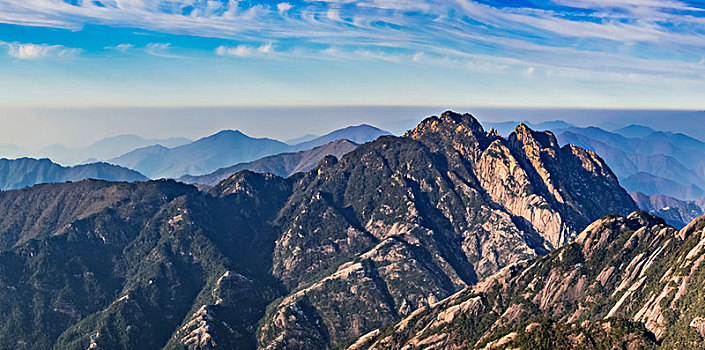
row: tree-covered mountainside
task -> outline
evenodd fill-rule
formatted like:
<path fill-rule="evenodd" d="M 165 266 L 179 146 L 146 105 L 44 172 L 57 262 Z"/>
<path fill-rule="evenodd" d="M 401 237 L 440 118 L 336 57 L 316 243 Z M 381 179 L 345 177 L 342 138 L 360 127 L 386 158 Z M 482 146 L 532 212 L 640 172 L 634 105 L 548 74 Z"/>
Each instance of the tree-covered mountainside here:
<path fill-rule="evenodd" d="M 324 157 L 315 169 L 286 178 L 244 171 L 231 176 L 204 193 L 192 186 L 172 181 L 117 183 L 97 181 L 46 185 L 0 193 L 0 344 L 19 349 L 127 348 L 334 348 L 353 342 L 362 335 L 411 315 L 418 309 L 436 303 L 498 272 L 566 245 L 592 221 L 608 214 L 626 215 L 637 207 L 596 153 L 572 146 L 560 147 L 551 132 L 535 132 L 522 124 L 506 139 L 483 129 L 472 116 L 449 112 L 427 119 L 402 137 L 385 136 L 361 146 L 340 158 Z"/>
<path fill-rule="evenodd" d="M 464 348 L 511 349 L 545 349 L 562 348 L 607 349 L 621 348 L 634 349 L 656 348 L 675 349 L 701 349 L 705 341 L 705 294 L 702 287 L 705 269 L 701 264 L 705 258 L 705 216 L 679 231 L 669 226 L 661 219 L 642 212 L 635 212 L 628 217 L 608 216 L 592 224 L 572 243 L 546 256 L 509 266 L 491 277 L 433 306 L 420 309 L 397 324 L 374 331 L 359 340 L 350 348 L 397 349 L 411 346 L 429 349 Z"/>
<path fill-rule="evenodd" d="M 111 181 L 145 181 L 149 179 L 138 172 L 122 167 L 105 163 L 96 163 L 86 164 L 70 167 L 65 167 L 46 159 L 18 158 L 20 159 L 0 159 L 0 190 L 17 189 L 41 183 L 52 183 L 72 181 L 78 181 L 90 178 Z"/>

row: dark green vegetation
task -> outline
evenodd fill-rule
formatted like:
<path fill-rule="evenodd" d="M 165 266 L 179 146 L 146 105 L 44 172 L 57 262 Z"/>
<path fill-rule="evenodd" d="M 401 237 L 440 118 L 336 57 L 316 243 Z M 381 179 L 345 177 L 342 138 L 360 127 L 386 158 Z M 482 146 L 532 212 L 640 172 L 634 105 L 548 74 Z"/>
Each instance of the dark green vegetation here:
<path fill-rule="evenodd" d="M 637 207 L 601 159 L 594 153 L 570 146 L 560 147 L 551 133 L 537 133 L 522 124 L 507 140 L 484 130 L 472 116 L 448 112 L 428 119 L 402 137 L 386 136 L 361 146 L 341 158 L 325 157 L 315 169 L 286 178 L 246 171 L 235 174 L 204 193 L 194 187 L 172 181 L 117 183 L 97 181 L 47 185 L 0 193 L 0 344 L 5 347 L 42 349 L 129 348 L 328 348 L 350 343 L 369 331 L 398 321 L 418 309 L 441 300 L 501 270 L 564 245 L 593 220 L 610 213 L 626 214 Z M 469 318 L 464 328 L 476 332 L 494 320 Z M 566 259 L 584 261 L 584 254 L 574 248 Z M 549 259 L 539 271 L 552 268 Z"/>
<path fill-rule="evenodd" d="M 198 192 L 195 188 L 170 181 L 131 184 L 85 181 L 73 184 L 42 185 L 19 191 L 2 193 L 2 250 L 0 262 L 0 307 L 1 320 L 0 344 L 12 348 L 88 348 L 92 342 L 104 348 L 158 348 L 163 347 L 188 316 L 202 305 L 222 299 L 215 311 L 239 316 L 230 326 L 235 333 L 227 341 L 253 346 L 251 334 L 267 303 L 278 295 L 277 282 L 268 282 L 267 258 L 251 250 L 272 241 L 268 231 L 259 224 L 269 211 L 250 199 L 234 196 L 220 200 Z M 215 290 L 230 283 L 234 286 L 225 291 Z M 227 278 L 217 282 L 229 271 Z"/>
<path fill-rule="evenodd" d="M 590 349 L 642 349 L 659 347 L 669 349 L 701 349 L 705 343 L 705 293 L 702 288 L 705 269 L 701 265 L 705 257 L 705 217 L 697 220 L 680 232 L 666 225 L 662 220 L 643 213 L 633 213 L 627 218 L 615 216 L 606 217 L 592 224 L 572 243 L 546 256 L 512 266 L 435 306 L 421 309 L 419 313 L 356 344 L 360 348 L 395 349 L 410 345 L 428 348 L 469 347 L 537 349 L 571 348 Z"/>

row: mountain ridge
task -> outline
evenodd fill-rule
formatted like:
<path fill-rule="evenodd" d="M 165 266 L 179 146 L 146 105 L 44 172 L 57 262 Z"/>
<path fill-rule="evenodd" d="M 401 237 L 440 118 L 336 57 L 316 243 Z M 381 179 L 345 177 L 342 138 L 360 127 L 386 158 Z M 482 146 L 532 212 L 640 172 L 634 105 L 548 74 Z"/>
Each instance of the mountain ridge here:
<path fill-rule="evenodd" d="M 396 349 L 416 346 L 431 349 L 469 347 L 489 349 L 520 348 L 620 348 L 637 349 L 680 348 L 695 349 L 701 347 L 705 337 L 702 326 L 705 298 L 700 283 L 705 275 L 702 263 L 705 256 L 705 216 L 701 216 L 680 231 L 668 226 L 660 219 L 642 212 L 634 212 L 627 217 L 609 216 L 596 221 L 583 231 L 574 242 L 546 256 L 507 267 L 484 281 L 433 305 L 421 309 L 395 325 L 376 330 L 358 339 L 349 349 Z"/>
<path fill-rule="evenodd" d="M 77 181 L 91 178 L 116 181 L 147 181 L 149 179 L 143 175 L 130 169 L 102 162 L 79 165 L 71 167 L 65 167 L 55 163 L 48 159 L 37 159 L 25 157 L 11 160 L 4 158 L 0 159 L 0 190 L 18 189 L 23 187 L 32 186 L 41 183 L 49 183 L 73 181 Z"/>
<path fill-rule="evenodd" d="M 493 130 L 486 132 L 472 115 L 449 112 L 428 118 L 401 137 L 385 136 L 361 145 L 340 158 L 325 156 L 313 170 L 286 178 L 242 170 L 205 191 L 171 180 L 125 183 L 88 180 L 75 183 L 47 184 L 0 194 L 0 207 L 6 215 L 0 221 L 0 342 L 32 348 L 210 348 L 333 348 L 351 342 L 372 330 L 396 322 L 514 264 L 541 256 L 566 244 L 594 220 L 614 212 L 625 214 L 638 208 L 597 154 L 574 146 L 560 146 L 551 132 L 536 132 L 522 124 L 505 140 Z"/>
<path fill-rule="evenodd" d="M 192 141 L 181 137 L 176 137 L 161 139 L 149 139 L 133 134 L 124 134 L 107 137 L 84 147 L 68 147 L 61 144 L 54 144 L 29 153 L 33 156 L 52 159 L 54 162 L 65 165 L 74 165 L 84 163 L 88 160 L 106 161 L 110 159 L 135 149 L 148 146 L 160 144 L 166 147 L 175 147 Z"/>
<path fill-rule="evenodd" d="M 152 178 L 176 178 L 186 175 L 197 176 L 204 175 L 217 171 L 218 169 L 255 161 L 268 156 L 285 153 L 303 151 L 318 147 L 340 139 L 349 139 L 358 144 L 374 140 L 378 137 L 390 133 L 368 125 L 360 125 L 337 130 L 318 138 L 295 145 L 290 145 L 274 139 L 250 137 L 237 130 L 224 130 L 182 146 L 171 149 L 150 147 L 135 150 L 110 160 L 113 163 L 137 170 Z"/>
<path fill-rule="evenodd" d="M 359 145 L 347 139 L 339 139 L 330 143 L 307 150 L 294 153 L 283 153 L 269 156 L 247 163 L 241 163 L 228 167 L 219 169 L 212 173 L 199 176 L 185 175 L 178 178 L 177 180 L 185 183 L 196 184 L 200 184 L 212 186 L 242 170 L 248 170 L 261 173 L 269 173 L 286 178 L 298 172 L 306 172 L 314 168 L 323 157 L 330 155 L 339 158 L 345 154 L 355 149 Z"/>

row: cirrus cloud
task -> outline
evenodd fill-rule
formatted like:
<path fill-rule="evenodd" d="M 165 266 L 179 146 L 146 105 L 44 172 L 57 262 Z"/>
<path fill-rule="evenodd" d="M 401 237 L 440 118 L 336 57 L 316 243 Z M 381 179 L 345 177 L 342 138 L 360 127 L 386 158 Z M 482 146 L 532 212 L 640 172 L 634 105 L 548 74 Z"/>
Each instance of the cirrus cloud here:
<path fill-rule="evenodd" d="M 696 70 L 685 74 L 686 78 L 705 79 L 705 73 L 698 63 L 705 54 L 705 5 L 698 1 L 656 0 L 554 0 L 523 2 L 502 0 L 311 0 L 286 2 L 218 0 L 205 1 L 187 0 L 113 0 L 109 2 L 46 0 L 0 0 L 0 22 L 5 23 L 79 30 L 86 24 L 138 28 L 153 32 L 222 39 L 241 44 L 218 44 L 215 53 L 221 56 L 241 57 L 286 56 L 286 48 L 298 47 L 296 52 L 324 59 L 354 57 L 393 62 L 443 62 L 462 62 L 471 56 L 472 68 L 516 66 L 521 72 L 532 66 L 538 71 L 583 70 L 608 74 L 627 70 L 646 75 L 675 78 L 695 66 Z M 17 56 L 40 57 L 44 52 L 58 49 L 38 47 L 12 51 Z M 173 48 L 149 45 L 142 51 L 160 57 L 178 57 L 168 52 Z M 334 47 L 345 54 L 337 56 L 323 53 L 324 47 Z M 406 59 L 420 52 L 425 53 L 415 59 Z M 255 45 L 262 42 L 274 44 Z"/>
<path fill-rule="evenodd" d="M 14 58 L 26 60 L 33 60 L 51 57 L 70 57 L 78 54 L 82 50 L 75 48 L 70 48 L 59 45 L 51 45 L 27 43 L 3 43 L 7 48 L 7 53 Z"/>
<path fill-rule="evenodd" d="M 269 44 L 262 45 L 258 47 L 246 45 L 239 45 L 235 47 L 223 46 L 217 47 L 215 51 L 217 55 L 222 56 L 248 57 L 255 56 L 260 56 L 275 53 L 274 49 L 271 43 L 267 43 Z"/>

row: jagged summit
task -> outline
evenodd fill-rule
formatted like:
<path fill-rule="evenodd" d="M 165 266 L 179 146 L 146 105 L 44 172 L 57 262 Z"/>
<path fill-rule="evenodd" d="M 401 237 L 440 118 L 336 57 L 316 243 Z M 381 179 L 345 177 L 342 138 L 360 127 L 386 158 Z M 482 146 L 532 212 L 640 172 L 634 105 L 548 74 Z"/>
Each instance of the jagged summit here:
<path fill-rule="evenodd" d="M 37 348 L 70 347 L 128 348 L 135 347 L 197 349 L 214 344 L 226 348 L 333 348 L 352 342 L 362 335 L 413 314 L 417 309 L 434 304 L 495 274 L 564 246 L 591 222 L 609 214 L 629 215 L 637 207 L 598 156 L 576 147 L 557 148 L 549 134 L 535 132 L 523 127 L 507 139 L 486 131 L 472 115 L 449 112 L 425 120 L 403 137 L 382 136 L 340 157 L 320 157 L 313 169 L 286 178 L 248 171 L 235 173 L 206 192 L 178 182 L 122 184 L 103 183 L 92 187 L 85 183 L 43 186 L 0 196 L 0 208 L 7 208 L 0 222 L 0 243 L 4 241 L 0 271 L 13 271 L 10 279 L 0 278 L 0 305 L 13 305 L 0 310 L 0 344 L 22 341 Z M 50 286 L 66 286 L 61 292 Z"/>
<path fill-rule="evenodd" d="M 627 216 L 610 215 L 596 221 L 583 231 L 575 242 L 544 257 L 511 265 L 483 281 L 432 306 L 427 307 L 382 332 L 372 332 L 358 340 L 350 349 L 396 349 L 422 347 L 426 349 L 471 348 L 498 349 L 513 348 L 579 348 L 594 349 L 596 341 L 608 348 L 647 349 L 656 347 L 656 339 L 637 321 L 650 320 L 654 323 L 650 330 L 655 330 L 659 339 L 658 322 L 664 322 L 659 310 L 648 310 L 659 302 L 654 302 L 658 293 L 659 281 L 667 268 L 662 265 L 670 260 L 669 254 L 678 255 L 678 246 L 684 242 L 674 239 L 676 231 L 662 220 L 643 212 L 634 212 Z M 533 346 L 535 340 L 542 341 L 545 346 Z M 641 290 L 656 290 L 650 296 Z M 639 311 L 643 304 L 647 312 Z"/>
<path fill-rule="evenodd" d="M 420 141 L 432 151 L 445 154 L 449 162 L 449 167 L 460 173 L 468 171 L 467 182 L 475 184 L 495 202 L 503 206 L 512 214 L 529 222 L 546 242 L 549 249 L 561 246 L 570 240 L 578 231 L 574 227 L 583 227 L 598 217 L 597 213 L 619 213 L 625 215 L 637 209 L 634 203 L 620 186 L 616 177 L 594 152 L 570 145 L 560 147 L 554 134 L 548 131 L 537 132 L 521 122 L 506 139 L 492 131 L 486 133 L 479 122 L 471 115 L 447 111 L 437 117 L 430 117 L 421 122 L 416 128 L 406 133 L 405 137 Z M 593 196 L 592 191 L 599 187 L 604 187 L 603 196 Z"/>
<path fill-rule="evenodd" d="M 560 148 L 559 144 L 554 134 L 549 131 L 535 131 L 527 125 L 521 122 L 508 137 L 509 142 L 518 142 L 525 145 L 532 144 L 536 147 L 556 149 Z"/>
<path fill-rule="evenodd" d="M 478 120 L 470 114 L 467 113 L 463 114 L 456 113 L 452 111 L 447 111 L 438 116 L 432 116 L 425 119 L 415 128 L 409 131 L 404 135 L 407 137 L 418 138 L 427 133 L 438 133 L 442 132 L 463 133 L 477 137 L 485 137 L 485 132 L 482 126 Z"/>
<path fill-rule="evenodd" d="M 497 130 L 493 126 L 487 133 L 489 137 L 494 138 L 501 138 L 501 136 Z"/>

